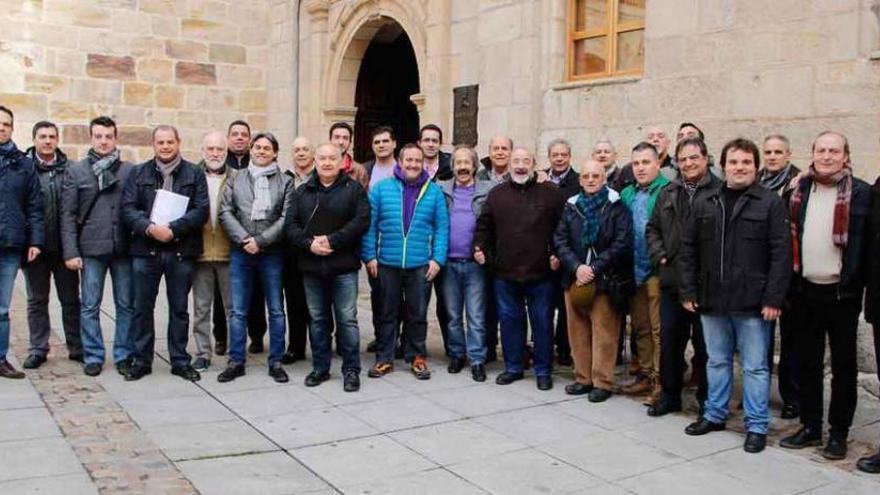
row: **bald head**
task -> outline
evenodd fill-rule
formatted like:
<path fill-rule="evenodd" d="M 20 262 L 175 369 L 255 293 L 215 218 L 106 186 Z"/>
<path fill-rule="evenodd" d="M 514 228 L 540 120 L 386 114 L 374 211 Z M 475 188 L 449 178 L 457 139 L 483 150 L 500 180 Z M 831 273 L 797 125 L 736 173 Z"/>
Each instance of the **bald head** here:
<path fill-rule="evenodd" d="M 225 163 L 227 152 L 227 144 L 225 134 L 219 130 L 215 130 L 207 133 L 203 136 L 201 148 L 201 154 L 208 171 L 218 171 L 222 169 Z"/>
<path fill-rule="evenodd" d="M 603 164 L 596 160 L 590 159 L 585 162 L 582 166 L 580 176 L 580 184 L 586 194 L 594 194 L 603 188 L 606 182 L 606 170 Z"/>
<path fill-rule="evenodd" d="M 492 138 L 489 143 L 489 158 L 492 164 L 493 168 L 497 174 L 502 174 L 506 172 L 510 162 L 511 153 L 513 148 L 513 142 L 511 138 L 499 135 Z"/>
<path fill-rule="evenodd" d="M 310 171 L 314 163 L 315 156 L 312 145 L 308 139 L 300 135 L 299 137 L 295 138 L 292 144 L 291 150 L 293 162 L 295 167 L 302 172 Z"/>
<path fill-rule="evenodd" d="M 515 147 L 510 155 L 510 176 L 513 181 L 521 184 L 526 182 L 530 178 L 535 167 L 535 161 L 533 153 L 529 149 L 522 147 Z"/>
<path fill-rule="evenodd" d="M 665 131 L 658 126 L 651 126 L 646 129 L 645 141 L 650 142 L 656 148 L 660 158 L 663 159 L 667 156 L 669 143 L 669 139 Z"/>
<path fill-rule="evenodd" d="M 342 165 L 342 156 L 340 148 L 336 144 L 330 143 L 324 143 L 317 147 L 315 154 L 315 168 L 319 181 L 326 186 L 334 183 L 338 178 L 340 174 Z"/>

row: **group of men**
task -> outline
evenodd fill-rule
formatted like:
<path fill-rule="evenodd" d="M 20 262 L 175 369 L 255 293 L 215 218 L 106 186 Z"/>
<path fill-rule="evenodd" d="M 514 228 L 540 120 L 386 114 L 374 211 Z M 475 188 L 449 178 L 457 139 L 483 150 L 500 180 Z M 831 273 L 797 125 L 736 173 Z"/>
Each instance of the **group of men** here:
<path fill-rule="evenodd" d="M 843 459 L 856 404 L 856 330 L 864 299 L 867 320 L 880 326 L 880 261 L 870 254 L 880 251 L 880 185 L 871 186 L 853 176 L 847 137 L 827 130 L 814 140 L 810 167 L 802 171 L 790 164 L 791 147 L 783 135 L 768 136 L 760 146 L 740 138 L 725 144 L 716 167 L 699 127 L 682 123 L 673 151 L 664 130 L 650 127 L 625 166 L 618 163 L 613 143 L 600 139 L 579 172 L 572 167 L 571 144 L 558 138 L 547 146 L 548 169 L 540 169 L 533 153 L 504 136 L 492 137 L 485 160 L 467 145 L 442 153 L 442 130 L 434 124 L 421 128 L 418 142 L 398 147 L 393 129 L 380 125 L 370 133 L 374 159 L 360 165 L 350 154 L 353 130 L 346 122 L 331 125 L 327 143 L 315 147 L 304 137 L 294 139 L 290 167 L 279 167 L 279 145 L 272 133 L 253 133 L 243 120 L 204 136 L 198 165 L 182 159 L 177 129 L 160 125 L 153 131 L 154 158 L 136 166 L 121 160 L 114 120 L 100 116 L 89 123 L 91 147 L 85 159 L 71 164 L 58 147 L 58 126 L 44 120 L 33 127 L 33 148 L 21 153 L 12 141 L 13 112 L 0 106 L 0 377 L 23 378 L 5 358 L 9 339 L 8 310 L 15 273 L 22 266 L 27 279 L 30 349 L 24 368 L 39 368 L 48 356 L 50 279 L 55 279 L 69 359 L 82 361 L 86 375 L 100 375 L 105 358 L 99 315 L 105 277 L 110 272 L 116 309 L 113 362 L 127 381 L 152 373 L 155 301 L 164 276 L 169 306 L 168 343 L 172 373 L 195 382 L 217 354 L 230 356 L 217 380 L 228 382 L 246 373 L 247 352 L 262 352 L 264 332 L 270 332 L 269 375 L 278 382 L 289 381 L 282 366 L 304 358 L 307 334 L 314 364 L 304 383 L 313 387 L 329 380 L 334 339 L 346 392 L 359 390 L 361 365 L 357 310 L 358 270 L 365 265 L 371 289 L 375 360 L 367 374 L 376 379 L 394 371 L 395 359 L 403 358 L 417 379 L 427 379 L 427 307 L 434 292 L 450 374 L 469 366 L 473 381 L 486 381 L 486 363 L 496 359 L 499 330 L 505 370 L 495 378 L 500 386 L 520 380 L 531 365 L 540 391 L 553 388 L 553 363 L 574 364 L 575 380 L 565 391 L 600 403 L 616 392 L 646 395 L 647 415 L 658 416 L 681 410 L 688 341 L 693 349 L 691 376 L 698 385 L 699 417 L 685 432 L 697 436 L 726 428 L 736 353 L 742 365 L 747 452 L 763 451 L 770 421 L 769 400 L 775 324 L 780 326 L 779 380 L 785 418 L 801 417 L 802 428 L 779 443 L 784 448 L 822 445 L 822 388 L 826 333 L 830 344 L 833 377 L 828 436 L 821 453 L 829 459 Z M 631 330 L 630 381 L 613 383 L 628 314 Z M 190 291 L 193 295 L 195 359 L 188 353 Z M 156 197 L 182 199 L 180 210 L 171 216 Z M 862 470 L 880 472 L 880 454 L 860 460 Z"/>

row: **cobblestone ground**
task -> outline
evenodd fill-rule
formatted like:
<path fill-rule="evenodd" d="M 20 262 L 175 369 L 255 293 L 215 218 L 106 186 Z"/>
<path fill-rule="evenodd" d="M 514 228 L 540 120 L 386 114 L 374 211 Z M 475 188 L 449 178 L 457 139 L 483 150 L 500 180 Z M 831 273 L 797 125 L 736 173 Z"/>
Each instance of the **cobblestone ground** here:
<path fill-rule="evenodd" d="M 872 450 L 870 443 L 880 439 L 880 405 L 867 394 L 862 394 L 848 460 L 832 463 L 823 460 L 815 450 L 793 452 L 771 447 L 757 457 L 742 452 L 741 417 L 736 412 L 728 424 L 734 430 L 692 439 L 681 432 L 694 413 L 648 419 L 640 402 L 619 396 L 599 406 L 564 394 L 562 389 L 570 380 L 570 370 L 558 371 L 553 391 L 537 392 L 531 378 L 504 388 L 491 383 L 501 366 L 491 364 L 487 384 L 476 384 L 466 375 L 448 375 L 441 359 L 430 359 L 435 374 L 429 382 L 418 382 L 402 368 L 382 380 L 365 379 L 358 394 L 344 394 L 338 374 L 317 389 L 301 385 L 310 365 L 301 361 L 289 367 L 291 383 L 277 386 L 265 373 L 265 355 L 250 356 L 247 375 L 229 384 L 216 383 L 224 359 L 216 359 L 200 383 L 191 384 L 169 374 L 164 339 L 158 338 L 154 374 L 134 383 L 125 383 L 109 364 L 97 379 L 83 375 L 79 364 L 69 361 L 56 328 L 49 362 L 22 381 L 0 381 L 0 494 L 26 493 L 289 494 L 312 493 L 496 493 L 705 493 L 707 488 L 719 493 L 880 493 L 880 477 L 853 472 L 854 459 Z M 24 288 L 19 278 L 12 311 L 14 361 L 22 361 L 27 353 Z M 362 324 L 362 347 L 369 341 L 369 305 L 366 287 L 362 286 L 359 320 Z M 112 299 L 108 288 L 102 318 L 106 337 L 112 337 Z M 798 424 L 774 418 L 770 445 Z M 431 354 L 439 357 L 441 345 L 432 321 Z M 165 329 L 164 305 L 160 304 L 156 328 Z M 362 354 L 364 368 L 372 363 L 369 354 Z M 53 322 L 60 322 L 58 308 L 53 307 Z"/>

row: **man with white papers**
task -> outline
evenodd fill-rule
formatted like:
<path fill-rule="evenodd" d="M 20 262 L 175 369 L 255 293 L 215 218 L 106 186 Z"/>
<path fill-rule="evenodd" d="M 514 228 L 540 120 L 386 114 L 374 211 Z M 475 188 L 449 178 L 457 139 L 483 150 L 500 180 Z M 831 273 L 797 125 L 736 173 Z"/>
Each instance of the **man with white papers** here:
<path fill-rule="evenodd" d="M 209 216 L 209 202 L 207 184 L 204 172 L 194 164 L 182 159 L 180 152 L 180 139 L 176 127 L 161 125 L 153 130 L 153 145 L 155 157 L 135 167 L 126 181 L 122 198 L 122 214 L 124 222 L 132 230 L 131 251 L 134 280 L 134 315 L 132 335 L 134 345 L 133 362 L 125 380 L 132 381 L 151 373 L 155 338 L 154 310 L 161 277 L 165 277 L 167 296 L 169 306 L 168 345 L 172 373 L 190 381 L 198 381 L 201 375 L 190 364 L 190 356 L 186 351 L 189 325 L 188 300 L 196 260 L 203 251 L 202 229 Z M 159 195 L 174 199 L 162 201 Z"/>

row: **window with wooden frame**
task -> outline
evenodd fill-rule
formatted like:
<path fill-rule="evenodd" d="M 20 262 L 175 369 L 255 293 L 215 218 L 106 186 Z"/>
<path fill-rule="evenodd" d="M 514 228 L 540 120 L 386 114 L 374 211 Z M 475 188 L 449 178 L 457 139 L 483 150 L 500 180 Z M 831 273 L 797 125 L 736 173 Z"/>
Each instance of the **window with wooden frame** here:
<path fill-rule="evenodd" d="M 583 80 L 621 76 L 641 75 L 643 71 L 644 59 L 645 0 L 569 0 L 568 21 L 567 74 L 569 80 Z"/>

